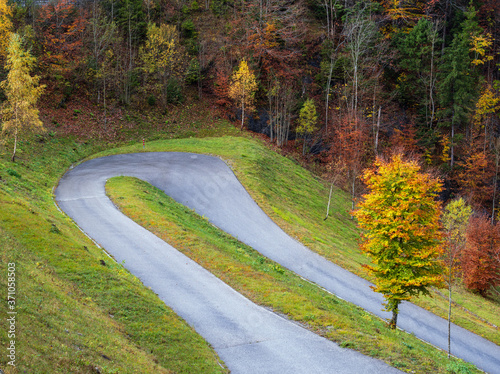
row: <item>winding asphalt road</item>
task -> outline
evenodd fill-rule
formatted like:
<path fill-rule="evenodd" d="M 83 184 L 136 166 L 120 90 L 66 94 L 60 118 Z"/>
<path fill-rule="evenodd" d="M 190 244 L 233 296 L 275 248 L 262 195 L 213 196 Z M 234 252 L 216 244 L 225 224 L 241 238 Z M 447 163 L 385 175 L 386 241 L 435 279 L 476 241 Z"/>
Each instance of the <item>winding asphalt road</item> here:
<path fill-rule="evenodd" d="M 113 176 L 124 175 L 140 178 L 163 190 L 176 200 L 208 218 L 212 223 L 255 249 L 267 257 L 338 296 L 384 318 L 391 317 L 382 309 L 383 297 L 370 289 L 370 283 L 321 257 L 287 235 L 259 208 L 223 161 L 215 157 L 185 153 L 140 153 L 105 157 L 88 161 L 67 172 L 61 180 L 55 192 L 57 203 L 85 232 L 108 251 L 119 262 L 125 260 L 125 266 L 190 324 L 213 346 L 233 373 L 389 373 L 398 371 L 380 362 L 353 351 L 344 349 L 249 301 L 185 256 L 120 213 L 105 194 L 105 181 Z M 488 373 L 500 373 L 500 347 L 460 327 L 452 325 L 452 354 L 472 363 Z M 397 323 L 401 328 L 442 349 L 447 349 L 447 321 L 409 303 L 402 303 Z"/>

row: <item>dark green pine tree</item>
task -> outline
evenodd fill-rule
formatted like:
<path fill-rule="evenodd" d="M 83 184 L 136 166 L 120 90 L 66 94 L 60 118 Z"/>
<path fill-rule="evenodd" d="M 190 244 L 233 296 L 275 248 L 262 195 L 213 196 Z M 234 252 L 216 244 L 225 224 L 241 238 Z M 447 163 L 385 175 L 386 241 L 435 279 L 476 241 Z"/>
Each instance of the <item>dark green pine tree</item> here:
<path fill-rule="evenodd" d="M 434 123 L 437 104 L 436 91 L 436 82 L 438 62 L 437 46 L 439 43 L 437 28 L 432 22 L 422 17 L 410 32 L 399 39 L 397 46 L 399 53 L 399 59 L 398 64 L 400 71 L 398 82 L 399 101 L 407 108 L 413 111 L 417 114 L 417 122 L 419 126 L 419 134 L 422 141 L 428 146 L 432 141 L 433 123 Z"/>
<path fill-rule="evenodd" d="M 116 8 L 116 22 L 122 31 L 127 42 L 131 45 L 136 45 L 145 40 L 147 31 L 147 23 L 146 16 L 143 11 L 143 2 L 140 0 L 121 0 L 116 2 L 115 6 Z"/>
<path fill-rule="evenodd" d="M 466 17 L 460 26 L 461 30 L 455 35 L 449 47 L 446 48 L 442 59 L 441 69 L 438 86 L 440 107 L 439 116 L 442 120 L 441 125 L 449 130 L 450 148 L 450 167 L 453 167 L 455 159 L 455 145 L 461 139 L 471 121 L 470 117 L 478 97 L 481 80 L 481 77 L 478 70 L 473 66 L 470 54 L 472 37 L 479 35 L 482 31 L 478 24 L 476 17 L 476 11 L 471 7 L 465 14 Z"/>

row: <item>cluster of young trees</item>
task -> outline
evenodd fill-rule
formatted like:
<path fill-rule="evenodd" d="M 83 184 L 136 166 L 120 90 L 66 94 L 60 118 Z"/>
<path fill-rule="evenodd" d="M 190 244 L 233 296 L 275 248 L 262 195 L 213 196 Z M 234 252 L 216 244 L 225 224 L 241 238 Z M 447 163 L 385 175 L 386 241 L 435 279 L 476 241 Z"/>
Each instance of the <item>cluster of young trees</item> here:
<path fill-rule="evenodd" d="M 96 103 L 105 106 L 105 102 L 122 105 L 151 103 L 165 106 L 167 102 L 179 100 L 182 86 L 187 79 L 193 54 L 181 39 L 181 33 L 189 29 L 171 19 L 176 10 L 175 6 L 180 7 L 184 4 L 168 4 L 152 1 L 133 0 L 85 1 L 56 0 L 44 2 L 5 2 L 5 10 L 0 8 L 0 32 L 5 29 L 4 19 L 10 22 L 12 31 L 16 32 L 22 37 L 27 48 L 36 59 L 38 72 L 47 87 L 46 94 L 54 100 L 56 105 L 62 106 L 74 96 L 83 94 Z M 8 71 L 3 63 L 3 75 Z"/>

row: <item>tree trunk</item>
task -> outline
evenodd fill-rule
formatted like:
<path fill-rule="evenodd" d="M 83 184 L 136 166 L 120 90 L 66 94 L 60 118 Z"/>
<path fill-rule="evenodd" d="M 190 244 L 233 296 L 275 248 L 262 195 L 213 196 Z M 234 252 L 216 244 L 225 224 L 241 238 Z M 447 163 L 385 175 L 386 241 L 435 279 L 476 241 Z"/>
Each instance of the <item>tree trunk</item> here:
<path fill-rule="evenodd" d="M 107 133 L 107 116 L 106 97 L 106 77 L 104 72 L 103 87 L 103 92 L 104 118 L 104 129 Z"/>
<path fill-rule="evenodd" d="M 272 95 L 271 97 L 268 93 L 269 107 L 269 117 L 270 135 L 270 140 L 272 144 L 273 142 L 273 135 L 274 117 L 273 108 Z"/>
<path fill-rule="evenodd" d="M 353 170 L 352 175 L 352 189 L 351 193 L 352 207 L 352 211 L 354 211 L 355 207 L 355 188 L 356 174 Z M 354 218 L 353 214 L 351 212 L 351 220 L 355 219 Z"/>
<path fill-rule="evenodd" d="M 243 130 L 244 122 L 244 114 L 245 108 L 244 101 L 242 101 L 242 115 L 241 126 L 240 130 Z"/>
<path fill-rule="evenodd" d="M 448 319 L 448 358 L 450 358 L 451 352 L 451 313 L 452 297 L 451 299 L 452 293 L 452 286 L 451 282 L 452 282 L 451 270 L 450 268 L 449 285 L 448 283 L 449 291 L 449 300 Z"/>
<path fill-rule="evenodd" d="M 434 49 L 436 38 L 437 29 L 433 34 L 432 44 L 431 63 L 430 71 L 429 94 L 429 101 L 431 114 L 430 119 L 429 123 L 428 121 L 429 128 L 432 128 L 433 123 L 435 114 L 435 107 L 434 96 L 433 96 L 435 84 L 434 63 Z"/>
<path fill-rule="evenodd" d="M 17 143 L 18 129 L 16 128 L 14 136 L 14 148 L 13 153 L 11 159 L 12 162 L 15 162 L 15 159 L 17 147 Z"/>
<path fill-rule="evenodd" d="M 330 64 L 330 69 L 327 84 L 326 94 L 325 117 L 325 135 L 329 134 L 328 133 L 328 123 L 329 103 L 330 89 L 332 76 L 333 70 L 333 54 L 332 52 Z"/>
<path fill-rule="evenodd" d="M 500 160 L 500 138 L 496 138 L 498 139 L 495 139 L 495 161 L 496 165 L 495 169 L 494 188 L 493 194 L 492 209 L 492 214 L 491 223 L 494 224 L 495 220 L 495 211 L 496 195 L 498 183 L 499 162 Z"/>
<path fill-rule="evenodd" d="M 375 154 L 378 155 L 378 144 L 379 140 L 380 124 L 381 110 L 381 106 L 379 106 L 378 114 L 376 131 L 375 138 Z"/>
<path fill-rule="evenodd" d="M 455 118 L 455 113 L 453 113 L 451 128 L 450 150 L 450 168 L 453 169 L 454 163 L 454 145 L 455 127 L 455 122 L 454 124 Z"/>
<path fill-rule="evenodd" d="M 398 312 L 395 308 L 392 312 L 392 317 L 389 323 L 390 328 L 392 329 L 396 329 L 397 325 L 397 322 Z"/>
<path fill-rule="evenodd" d="M 332 193 L 334 182 L 335 181 L 332 181 L 330 189 L 328 202 L 326 216 L 324 219 L 325 220 L 327 219 L 329 215 L 329 211 L 330 207 Z"/>

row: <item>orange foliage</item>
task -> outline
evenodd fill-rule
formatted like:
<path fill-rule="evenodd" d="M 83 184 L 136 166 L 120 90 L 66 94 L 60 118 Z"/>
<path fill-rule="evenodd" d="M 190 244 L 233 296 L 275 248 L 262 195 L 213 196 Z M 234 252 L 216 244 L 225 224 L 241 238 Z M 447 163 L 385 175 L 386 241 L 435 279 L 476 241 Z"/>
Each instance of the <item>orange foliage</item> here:
<path fill-rule="evenodd" d="M 341 164 L 344 164 L 350 174 L 355 178 L 357 177 L 367 162 L 368 136 L 366 126 L 363 122 L 355 118 L 350 119 L 345 118 L 336 129 L 336 135 L 338 143 L 338 158 Z"/>
<path fill-rule="evenodd" d="M 42 6 L 36 28 L 38 34 L 41 38 L 43 49 L 41 64 L 49 68 L 53 73 L 65 76 L 83 61 L 84 56 L 81 50 L 83 45 L 83 38 L 88 16 L 82 8 L 67 0 L 61 0 L 57 2 L 50 2 Z"/>
<path fill-rule="evenodd" d="M 417 130 L 414 125 L 408 124 L 410 125 L 403 126 L 402 129 L 395 129 L 390 139 L 391 149 L 396 149 L 400 150 L 406 154 L 417 155 L 421 154 L 421 150 L 417 143 Z"/>
<path fill-rule="evenodd" d="M 213 91 L 217 98 L 216 104 L 224 108 L 228 108 L 232 105 L 232 101 L 229 96 L 229 75 L 224 73 L 220 70 L 217 70 L 214 85 Z"/>
<path fill-rule="evenodd" d="M 477 206 L 488 201 L 491 197 L 493 190 L 492 186 L 493 174 L 493 170 L 489 164 L 487 155 L 484 152 L 480 151 L 471 154 L 462 165 L 462 169 L 458 174 L 457 180 L 462 189 L 463 192 L 467 197 L 471 205 Z"/>
<path fill-rule="evenodd" d="M 500 224 L 491 224 L 490 220 L 485 217 L 472 217 L 467 232 L 467 243 L 462 258 L 462 268 L 464 276 L 464 282 L 467 288 L 484 294 L 492 287 L 500 285 Z"/>

